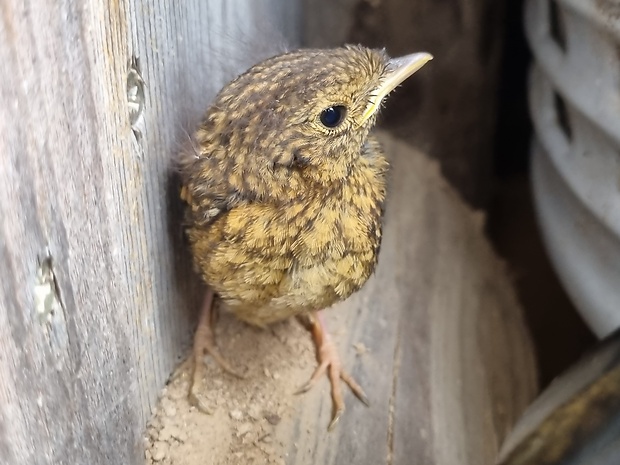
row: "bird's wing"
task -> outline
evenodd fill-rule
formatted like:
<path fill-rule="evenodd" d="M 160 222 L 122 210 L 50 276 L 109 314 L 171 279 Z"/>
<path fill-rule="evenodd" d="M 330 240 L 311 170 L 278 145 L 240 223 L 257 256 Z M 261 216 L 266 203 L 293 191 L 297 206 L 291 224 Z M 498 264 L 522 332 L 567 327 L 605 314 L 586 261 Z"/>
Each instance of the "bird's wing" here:
<path fill-rule="evenodd" d="M 197 150 L 197 145 L 181 153 L 178 164 L 182 180 L 181 198 L 188 204 L 188 222 L 195 225 L 204 227 L 210 225 L 214 220 L 232 209 L 236 206 L 257 200 L 257 194 L 254 183 L 248 182 L 250 172 L 254 168 L 238 156 L 232 156 L 220 146 L 211 151 Z"/>
<path fill-rule="evenodd" d="M 181 198 L 189 205 L 188 213 L 191 217 L 191 223 L 198 225 L 204 226 L 208 225 L 221 215 L 245 200 L 242 194 L 234 189 L 224 178 L 218 176 L 217 180 L 209 176 L 209 173 L 197 172 L 192 174 L 188 180 L 183 183 L 181 190 Z"/>

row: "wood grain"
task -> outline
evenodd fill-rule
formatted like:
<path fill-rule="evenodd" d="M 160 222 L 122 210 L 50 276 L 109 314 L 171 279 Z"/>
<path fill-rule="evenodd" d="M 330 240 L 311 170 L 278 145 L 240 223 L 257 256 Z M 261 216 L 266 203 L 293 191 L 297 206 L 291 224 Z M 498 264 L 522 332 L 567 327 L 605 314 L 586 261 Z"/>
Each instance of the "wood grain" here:
<path fill-rule="evenodd" d="M 4 0 L 0 4 L 0 267 L 0 464 L 128 464 L 142 461 L 141 433 L 157 394 L 187 343 L 194 310 L 196 286 L 181 239 L 176 187 L 170 180 L 171 159 L 216 91 L 234 74 L 278 48 L 281 41 L 297 44 L 300 15 L 297 3 L 284 0 L 184 2 L 88 1 L 63 0 L 56 2 Z M 127 79 L 130 62 L 138 61 L 145 84 L 144 113 L 131 129 L 127 99 Z"/>

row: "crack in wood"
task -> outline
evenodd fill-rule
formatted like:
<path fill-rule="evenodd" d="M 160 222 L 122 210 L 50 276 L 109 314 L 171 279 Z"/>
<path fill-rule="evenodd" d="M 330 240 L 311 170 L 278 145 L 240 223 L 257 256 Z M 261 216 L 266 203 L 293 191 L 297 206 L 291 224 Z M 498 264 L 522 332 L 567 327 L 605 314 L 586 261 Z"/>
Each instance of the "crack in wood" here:
<path fill-rule="evenodd" d="M 394 351 L 393 362 L 392 385 L 392 392 L 389 401 L 388 426 L 387 437 L 388 452 L 387 457 L 387 465 L 393 465 L 394 453 L 394 425 L 395 407 L 397 384 L 400 368 L 400 356 L 401 334 L 398 330 Z"/>

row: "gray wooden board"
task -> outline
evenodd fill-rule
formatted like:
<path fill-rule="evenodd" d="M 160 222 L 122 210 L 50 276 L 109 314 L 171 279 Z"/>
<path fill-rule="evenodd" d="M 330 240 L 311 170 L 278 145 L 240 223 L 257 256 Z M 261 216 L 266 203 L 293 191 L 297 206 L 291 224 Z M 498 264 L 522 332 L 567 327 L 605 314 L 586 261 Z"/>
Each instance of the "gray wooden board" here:
<path fill-rule="evenodd" d="M 141 433 L 156 396 L 188 341 L 196 303 L 196 285 L 182 244 L 176 187 L 170 183 L 170 161 L 217 90 L 238 71 L 273 51 L 282 42 L 297 43 L 301 13 L 297 2 L 285 0 L 190 1 L 186 2 L 2 0 L 0 10 L 0 464 L 127 464 L 141 461 Z M 132 131 L 127 100 L 127 77 L 131 61 L 137 57 L 145 84 L 144 113 Z M 38 269 L 51 264 L 51 273 Z"/>

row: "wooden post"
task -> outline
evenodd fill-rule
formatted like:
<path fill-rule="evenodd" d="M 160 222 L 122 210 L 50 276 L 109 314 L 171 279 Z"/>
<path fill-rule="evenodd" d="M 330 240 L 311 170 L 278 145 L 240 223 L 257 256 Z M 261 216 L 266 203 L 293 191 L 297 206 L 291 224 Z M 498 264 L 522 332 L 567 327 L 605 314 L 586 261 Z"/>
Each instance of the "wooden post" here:
<path fill-rule="evenodd" d="M 188 256 L 184 252 L 176 189 L 171 181 L 171 159 L 219 87 L 241 69 L 278 47 L 274 41 L 265 41 L 264 31 L 277 30 L 294 46 L 298 40 L 300 8 L 289 0 L 163 2 L 68 0 L 62 2 L 2 0 L 0 8 L 0 464 L 134 464 L 142 462 L 141 434 L 154 400 L 189 339 L 196 291 Z"/>

